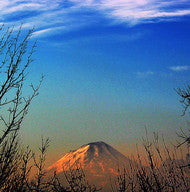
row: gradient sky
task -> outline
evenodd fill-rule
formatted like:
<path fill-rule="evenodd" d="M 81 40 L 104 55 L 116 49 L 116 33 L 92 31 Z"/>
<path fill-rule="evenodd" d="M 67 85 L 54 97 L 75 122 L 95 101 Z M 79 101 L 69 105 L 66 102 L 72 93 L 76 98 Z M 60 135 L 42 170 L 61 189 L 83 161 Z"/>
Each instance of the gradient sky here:
<path fill-rule="evenodd" d="M 174 88 L 181 87 L 189 83 L 190 67 L 190 0 L 85 0 L 0 0 L 0 22 L 9 25 L 15 25 L 15 29 L 23 22 L 23 31 L 35 26 L 35 31 L 31 41 L 38 40 L 36 51 L 33 56 L 35 60 L 31 68 L 28 82 L 37 83 L 43 73 L 45 78 L 39 95 L 32 104 L 30 112 L 25 120 L 22 132 L 25 143 L 35 147 L 40 141 L 40 135 L 49 136 L 51 140 L 50 155 L 50 160 L 55 161 L 69 150 L 74 149 L 86 143 L 101 140 L 110 144 L 125 154 L 131 151 L 132 147 L 144 134 L 146 125 L 151 132 L 157 131 L 169 138 L 174 138 L 178 128 L 186 126 L 185 119 L 180 116 L 182 108 Z"/>

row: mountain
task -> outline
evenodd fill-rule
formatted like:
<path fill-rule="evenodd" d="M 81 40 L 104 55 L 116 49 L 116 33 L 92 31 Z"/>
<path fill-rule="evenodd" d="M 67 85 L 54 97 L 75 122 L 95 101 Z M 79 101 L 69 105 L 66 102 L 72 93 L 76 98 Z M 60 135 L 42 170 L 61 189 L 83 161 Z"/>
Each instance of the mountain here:
<path fill-rule="evenodd" d="M 66 171 L 70 169 L 68 168 L 75 169 L 77 163 L 81 168 L 82 168 L 86 175 L 89 181 L 94 184 L 99 186 L 108 184 L 110 181 L 110 177 L 112 177 L 116 176 L 118 172 L 118 168 L 122 168 L 127 166 L 128 164 L 129 166 L 130 159 L 129 159 L 122 154 L 111 146 L 101 141 L 97 142 L 89 143 L 80 147 L 79 149 L 72 151 L 69 152 L 64 156 L 47 169 L 51 172 L 56 171 L 58 175 L 63 176 L 63 171 Z"/>

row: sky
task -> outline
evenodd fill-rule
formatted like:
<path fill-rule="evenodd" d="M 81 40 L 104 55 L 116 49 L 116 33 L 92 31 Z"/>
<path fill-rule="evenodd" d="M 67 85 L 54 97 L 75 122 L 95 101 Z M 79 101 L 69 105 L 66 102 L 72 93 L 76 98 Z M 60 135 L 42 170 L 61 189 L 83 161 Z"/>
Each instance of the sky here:
<path fill-rule="evenodd" d="M 181 117 L 182 107 L 175 89 L 189 84 L 190 66 L 190 0 L 85 0 L 4 0 L 0 0 L 0 23 L 9 26 L 15 26 L 16 31 L 22 22 L 22 30 L 27 31 L 35 26 L 35 30 L 30 42 L 37 41 L 36 51 L 33 55 L 34 61 L 31 67 L 27 82 L 37 84 L 43 72 L 45 76 L 39 95 L 33 102 L 22 128 L 22 134 L 24 142 L 35 148 L 40 141 L 42 135 L 51 139 L 51 145 L 49 149 L 49 156 L 50 162 L 56 161 L 67 152 L 89 142 L 100 141 L 107 142 L 125 154 L 132 151 L 135 144 L 140 141 L 145 132 L 146 126 L 150 133 L 155 131 L 164 135 L 167 139 L 176 138 L 176 133 L 180 127 L 185 128 L 188 117 Z"/>

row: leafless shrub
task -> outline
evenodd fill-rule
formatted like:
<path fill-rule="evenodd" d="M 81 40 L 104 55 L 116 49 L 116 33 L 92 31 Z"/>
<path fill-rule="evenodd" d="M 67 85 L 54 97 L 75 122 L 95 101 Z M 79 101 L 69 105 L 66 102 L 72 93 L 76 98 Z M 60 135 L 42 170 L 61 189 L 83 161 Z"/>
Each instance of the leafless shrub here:
<path fill-rule="evenodd" d="M 28 49 L 28 44 L 33 32 L 33 29 L 29 30 L 27 34 L 21 34 L 22 29 L 22 25 L 17 32 L 13 27 L 11 28 L 3 26 L 0 27 L 0 76 L 1 74 L 0 83 L 0 191 L 6 192 L 17 191 L 21 192 L 26 190 L 26 183 L 30 168 L 28 168 L 28 163 L 30 159 L 31 152 L 28 147 L 25 152 L 21 146 L 20 147 L 18 137 L 20 128 L 25 116 L 26 116 L 32 100 L 38 95 L 38 91 L 41 85 L 43 76 L 39 83 L 36 87 L 31 84 L 31 94 L 28 96 L 24 96 L 23 91 L 29 67 L 32 62 L 32 56 L 35 47 L 35 43 Z"/>
<path fill-rule="evenodd" d="M 180 97 L 180 101 L 182 104 L 184 109 L 182 115 L 183 116 L 184 116 L 186 112 L 190 105 L 190 85 L 185 86 L 182 90 L 182 88 L 177 88 L 176 91 L 177 93 Z"/>
<path fill-rule="evenodd" d="M 45 180 L 46 174 L 45 168 L 46 154 L 47 150 L 49 146 L 50 141 L 48 137 L 45 141 L 42 137 L 41 147 L 40 145 L 39 150 L 40 153 L 38 159 L 36 157 L 35 153 L 32 154 L 32 158 L 34 162 L 34 167 L 36 170 L 35 178 L 31 181 L 28 185 L 29 190 L 33 192 L 47 192 L 48 190 L 48 185 L 46 179 Z"/>
<path fill-rule="evenodd" d="M 65 179 L 65 187 L 62 183 L 64 182 L 60 182 L 60 176 L 59 178 L 56 174 L 56 172 L 54 172 L 54 175 L 52 179 L 49 183 L 53 192 L 96 192 L 101 190 L 99 189 L 97 189 L 96 186 L 89 184 L 89 183 L 83 170 L 81 166 L 77 163 L 75 163 L 75 166 L 66 171 L 65 169 L 64 174 L 64 178 L 61 179 Z M 63 166 L 64 168 L 64 165 Z"/>
<path fill-rule="evenodd" d="M 164 141 L 160 144 L 158 135 L 154 133 L 154 140 L 151 142 L 147 137 L 143 139 L 143 145 L 145 152 L 146 156 L 145 157 L 138 154 L 137 161 L 137 165 L 136 163 L 132 164 L 130 170 L 123 169 L 125 171 L 120 172 L 116 179 L 116 183 L 114 191 L 125 192 L 131 192 L 131 191 L 135 192 L 139 191 L 146 192 L 170 192 L 179 191 L 181 192 L 186 191 L 186 192 L 190 190 L 190 176 L 187 170 L 182 168 L 185 162 L 185 159 L 181 157 L 179 158 L 178 152 L 176 151 L 177 149 L 173 150 L 167 146 Z M 141 158 L 146 158 L 146 163 L 144 166 Z"/>

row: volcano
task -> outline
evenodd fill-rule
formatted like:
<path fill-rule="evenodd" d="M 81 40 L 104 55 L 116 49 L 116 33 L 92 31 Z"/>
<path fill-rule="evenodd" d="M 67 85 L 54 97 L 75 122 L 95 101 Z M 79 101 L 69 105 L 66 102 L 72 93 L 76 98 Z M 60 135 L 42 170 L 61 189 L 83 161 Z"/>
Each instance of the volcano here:
<path fill-rule="evenodd" d="M 130 163 L 130 159 L 125 156 L 111 146 L 101 141 L 97 142 L 89 143 L 80 147 L 79 149 L 72 151 L 69 152 L 56 162 L 47 169 L 51 172 L 56 171 L 57 175 L 63 175 L 62 173 L 70 169 L 75 169 L 77 163 L 82 168 L 86 175 L 88 180 L 92 183 L 99 186 L 106 185 L 109 181 L 110 183 L 110 177 L 115 177 L 118 173 L 118 168 L 123 169 L 124 167 L 128 167 L 129 163 Z"/>

